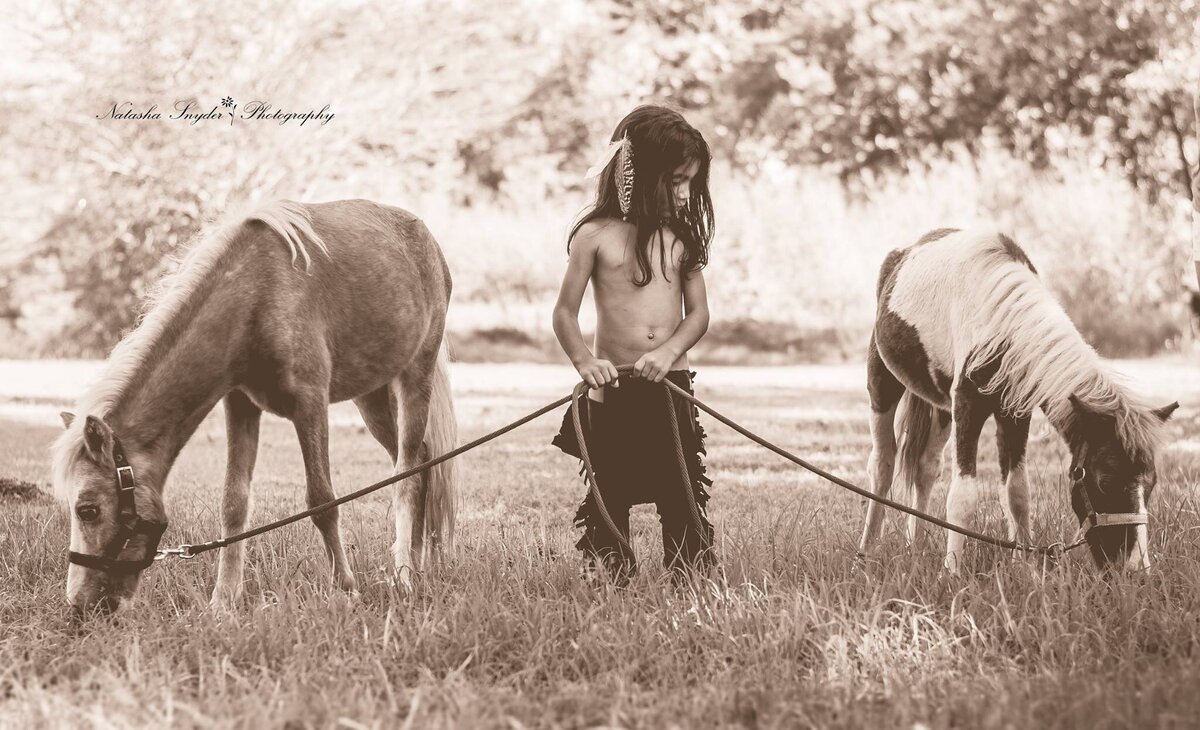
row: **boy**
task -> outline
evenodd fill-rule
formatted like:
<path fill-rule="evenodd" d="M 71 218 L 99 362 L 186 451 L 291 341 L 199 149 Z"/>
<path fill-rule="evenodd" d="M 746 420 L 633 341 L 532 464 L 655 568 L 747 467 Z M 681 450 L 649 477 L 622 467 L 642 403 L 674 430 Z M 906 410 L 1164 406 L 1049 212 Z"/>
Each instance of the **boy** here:
<path fill-rule="evenodd" d="M 713 529 L 704 514 L 709 481 L 701 461 L 704 437 L 695 407 L 681 398 L 672 398 L 688 469 L 686 488 L 669 422 L 664 377 L 691 393 L 687 351 L 705 334 L 709 317 L 702 269 L 707 262 L 713 217 L 708 185 L 710 154 L 702 136 L 675 112 L 659 107 L 638 107 L 618 125 L 608 161 L 602 161 L 596 202 L 574 227 L 568 242 L 569 262 L 554 313 L 554 329 L 562 348 L 591 390 L 582 405 L 584 435 L 606 509 L 627 539 L 630 506 L 649 502 L 656 503 L 663 529 L 664 565 L 675 571 L 712 566 Z M 602 563 L 618 583 L 625 583 L 637 568 L 634 560 L 603 522 L 589 490 L 574 519 L 585 533 L 577 544 L 592 564 Z M 578 322 L 579 304 L 589 281 L 593 287 L 597 318 L 593 352 L 585 343 Z M 553 444 L 570 455 L 581 457 L 569 411 Z M 615 363 L 632 363 L 636 377 L 619 380 Z M 702 516 L 698 529 L 683 489 L 689 488 Z"/>

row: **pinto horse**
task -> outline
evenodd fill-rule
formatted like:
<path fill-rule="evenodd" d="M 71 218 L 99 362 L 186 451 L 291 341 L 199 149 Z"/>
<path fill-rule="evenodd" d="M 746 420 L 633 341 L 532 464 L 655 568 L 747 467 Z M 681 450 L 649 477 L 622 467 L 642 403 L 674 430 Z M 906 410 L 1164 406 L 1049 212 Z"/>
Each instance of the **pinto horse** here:
<path fill-rule="evenodd" d="M 954 433 L 954 472 L 947 496 L 947 520 L 964 526 L 984 488 L 976 472 L 977 443 L 986 419 L 995 416 L 1001 477 L 1007 487 L 1005 510 L 1011 539 L 1029 543 L 1029 495 L 1024 458 L 1032 411 L 1040 407 L 1071 450 L 1072 504 L 1098 566 L 1149 567 L 1146 505 L 1156 481 L 1154 458 L 1163 424 L 1179 403 L 1155 409 L 1137 399 L 1110 374 L 1044 285 L 1026 254 L 1008 237 L 997 232 L 938 229 L 886 257 L 879 274 L 877 316 L 869 347 L 867 367 L 872 443 L 868 465 L 874 493 L 886 497 L 896 474 L 902 474 L 913 490 L 915 506 L 925 512 L 949 434 Z M 864 553 L 879 533 L 883 513 L 879 503 L 869 504 L 859 549 Z M 950 532 L 944 566 L 953 573 L 960 569 L 964 536 Z M 909 517 L 908 539 L 915 538 L 916 518 Z M 903 438 L 897 462 L 897 425 Z"/>
<path fill-rule="evenodd" d="M 223 400 L 228 442 L 228 457 L 221 511 L 224 537 L 245 529 L 262 411 L 292 420 L 303 454 L 309 507 L 334 500 L 328 454 L 329 404 L 353 399 L 373 437 L 383 446 L 398 471 L 455 446 L 457 428 L 449 389 L 444 331 L 452 280 L 439 246 L 424 224 L 407 211 L 361 200 L 312 204 L 278 201 L 215 227 L 194 244 L 175 272 L 162 281 L 137 327 L 115 347 L 99 380 L 84 393 L 75 415 L 63 413 L 66 429 L 52 449 L 55 492 L 70 506 L 71 526 L 67 597 L 76 610 L 111 610 L 135 592 L 141 570 L 149 565 L 166 522 L 161 492 L 178 453 L 216 403 Z M 396 484 L 394 560 L 398 578 L 408 586 L 412 570 L 421 566 L 427 536 L 432 550 L 453 537 L 455 503 L 453 462 L 448 460 L 424 475 Z M 357 587 L 342 542 L 336 507 L 312 518 L 324 541 L 336 585 L 351 593 Z M 244 556 L 241 543 L 223 549 L 211 602 L 229 608 L 241 594 Z"/>

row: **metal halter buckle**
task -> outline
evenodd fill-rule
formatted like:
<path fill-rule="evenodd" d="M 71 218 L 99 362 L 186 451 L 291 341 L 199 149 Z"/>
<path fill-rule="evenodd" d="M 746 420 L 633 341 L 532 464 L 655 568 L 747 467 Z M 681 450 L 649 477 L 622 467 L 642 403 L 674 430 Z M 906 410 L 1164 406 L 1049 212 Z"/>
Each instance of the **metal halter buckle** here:
<path fill-rule="evenodd" d="M 153 560 L 157 561 L 162 560 L 168 557 L 177 557 L 183 559 L 191 559 L 198 556 L 192 552 L 193 545 L 185 544 L 175 548 L 166 548 L 157 550 Z"/>
<path fill-rule="evenodd" d="M 124 465 L 116 468 L 118 487 L 120 491 L 128 491 L 134 489 L 135 485 L 135 479 L 132 466 Z"/>

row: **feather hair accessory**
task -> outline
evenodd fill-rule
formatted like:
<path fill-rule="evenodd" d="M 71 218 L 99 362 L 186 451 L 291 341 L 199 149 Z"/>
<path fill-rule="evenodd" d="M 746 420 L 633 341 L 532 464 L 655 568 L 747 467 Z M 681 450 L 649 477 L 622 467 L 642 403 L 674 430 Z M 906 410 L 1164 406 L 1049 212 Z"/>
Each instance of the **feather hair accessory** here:
<path fill-rule="evenodd" d="M 631 208 L 632 192 L 634 181 L 633 152 L 631 140 L 627 136 L 622 139 L 616 157 L 615 176 L 615 183 L 617 190 L 618 201 L 623 218 L 628 221 Z"/>
<path fill-rule="evenodd" d="M 617 189 L 618 201 L 623 217 L 627 219 L 630 211 L 634 176 L 633 171 L 633 152 L 631 140 L 625 135 L 619 139 L 612 141 L 606 149 L 586 173 L 584 180 L 595 178 L 602 174 L 604 170 L 615 158 L 617 161 L 614 172 L 614 181 Z"/>

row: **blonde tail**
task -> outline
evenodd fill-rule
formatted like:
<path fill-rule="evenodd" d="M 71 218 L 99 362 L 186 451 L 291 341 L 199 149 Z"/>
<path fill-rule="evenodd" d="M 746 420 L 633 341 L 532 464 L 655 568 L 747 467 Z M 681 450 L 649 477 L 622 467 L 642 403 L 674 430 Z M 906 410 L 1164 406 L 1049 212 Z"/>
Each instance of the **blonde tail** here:
<path fill-rule="evenodd" d="M 433 376 L 428 419 L 424 441 L 425 451 L 429 459 L 452 450 L 458 445 L 458 431 L 448 373 L 450 356 L 447 340 L 444 336 Z M 435 547 L 443 542 L 449 550 L 453 548 L 457 500 L 456 489 L 457 472 L 456 459 L 450 459 L 431 468 L 426 496 L 426 533 Z"/>

